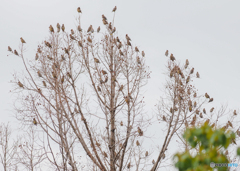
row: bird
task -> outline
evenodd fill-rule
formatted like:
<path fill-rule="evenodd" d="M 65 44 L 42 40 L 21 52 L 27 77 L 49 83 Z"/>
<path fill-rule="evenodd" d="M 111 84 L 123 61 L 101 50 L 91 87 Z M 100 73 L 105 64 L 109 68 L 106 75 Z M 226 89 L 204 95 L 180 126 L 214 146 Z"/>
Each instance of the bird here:
<path fill-rule="evenodd" d="M 101 79 L 100 78 L 100 83 L 103 84 L 105 82 Z"/>
<path fill-rule="evenodd" d="M 130 161 L 127 166 L 128 170 L 131 166 Z"/>
<path fill-rule="evenodd" d="M 44 81 L 42 81 L 43 84 L 46 88 L 46 82 Z"/>
<path fill-rule="evenodd" d="M 65 27 L 63 23 L 61 28 L 63 32 L 65 31 Z"/>
<path fill-rule="evenodd" d="M 188 102 L 189 107 L 190 106 L 192 106 L 192 101 L 190 99 Z"/>
<path fill-rule="evenodd" d="M 39 77 L 42 77 L 42 75 L 39 70 L 37 73 Z"/>
<path fill-rule="evenodd" d="M 78 14 L 79 13 L 83 13 L 82 12 L 79 6 L 77 9 Z"/>
<path fill-rule="evenodd" d="M 194 68 L 192 68 L 190 72 L 190 74 L 193 74 L 194 70 Z"/>
<path fill-rule="evenodd" d="M 38 57 L 38 53 L 36 53 L 35 58 L 35 60 L 38 60 L 39 56 Z"/>
<path fill-rule="evenodd" d="M 107 20 L 103 18 L 103 20 L 102 20 L 104 25 L 107 25 L 108 24 Z"/>
<path fill-rule="evenodd" d="M 117 36 L 117 42 L 119 42 L 120 44 L 120 40 Z"/>
<path fill-rule="evenodd" d="M 140 146 L 140 144 L 138 140 L 136 142 L 137 147 L 138 146 Z"/>
<path fill-rule="evenodd" d="M 37 125 L 37 122 L 35 118 L 33 118 L 33 124 L 36 125 Z"/>
<path fill-rule="evenodd" d="M 233 126 L 231 122 L 229 120 L 228 122 L 229 126 L 231 126 L 233 129 Z"/>
<path fill-rule="evenodd" d="M 97 88 L 100 93 L 101 91 L 101 89 L 98 85 Z"/>
<path fill-rule="evenodd" d="M 10 46 L 8 46 L 8 51 L 12 52 L 12 50 Z"/>
<path fill-rule="evenodd" d="M 114 27 L 112 31 L 113 34 L 116 30 L 116 27 Z"/>
<path fill-rule="evenodd" d="M 100 31 L 100 25 L 97 29 L 98 34 Z"/>
<path fill-rule="evenodd" d="M 190 76 L 188 76 L 186 82 L 187 84 L 190 80 Z"/>
<path fill-rule="evenodd" d="M 139 56 L 137 58 L 137 63 L 141 65 L 141 62 Z"/>
<path fill-rule="evenodd" d="M 168 50 L 166 50 L 165 55 L 166 56 L 168 56 Z"/>
<path fill-rule="evenodd" d="M 73 35 L 74 34 L 74 30 L 72 28 L 71 30 L 71 34 Z"/>
<path fill-rule="evenodd" d="M 208 98 L 210 98 L 210 96 L 206 93 L 205 92 L 205 97 Z"/>
<path fill-rule="evenodd" d="M 87 31 L 88 32 L 90 32 L 92 28 L 92 25 L 90 25 Z"/>
<path fill-rule="evenodd" d="M 204 107 L 203 112 L 205 115 L 206 113 L 206 109 Z"/>
<path fill-rule="evenodd" d="M 196 98 L 197 97 L 197 93 L 193 93 L 195 94 L 192 96 Z"/>
<path fill-rule="evenodd" d="M 123 85 L 121 85 L 119 89 L 119 91 L 122 91 L 123 89 Z"/>
<path fill-rule="evenodd" d="M 213 112 L 214 108 L 213 106 L 210 110 L 210 112 Z"/>
<path fill-rule="evenodd" d="M 237 113 L 235 109 L 233 113 L 235 115 L 237 115 Z"/>
<path fill-rule="evenodd" d="M 119 41 L 118 48 L 119 49 L 122 47 L 122 43 L 120 42 Z"/>
<path fill-rule="evenodd" d="M 80 33 L 82 30 L 81 26 L 79 24 L 77 28 Z"/>
<path fill-rule="evenodd" d="M 59 23 L 57 23 L 57 32 L 60 32 L 61 27 Z"/>
<path fill-rule="evenodd" d="M 131 41 L 130 37 L 129 37 L 127 33 L 126 36 L 127 41 Z"/>
<path fill-rule="evenodd" d="M 49 42 L 45 41 L 44 42 L 47 47 L 52 48 L 51 44 Z"/>
<path fill-rule="evenodd" d="M 108 73 L 104 70 L 101 71 L 103 74 L 104 75 Z"/>
<path fill-rule="evenodd" d="M 23 88 L 24 86 L 19 80 L 18 83 L 19 87 Z"/>
<path fill-rule="evenodd" d="M 72 78 L 71 74 L 68 72 L 67 71 L 67 76 L 70 78 Z"/>
<path fill-rule="evenodd" d="M 163 121 L 166 121 L 166 118 L 164 114 L 163 117 Z"/>
<path fill-rule="evenodd" d="M 200 78 L 200 75 L 197 71 L 196 76 L 198 78 Z"/>
<path fill-rule="evenodd" d="M 94 59 L 95 64 L 96 63 L 100 63 L 99 59 L 95 58 Z"/>
<path fill-rule="evenodd" d="M 107 19 L 102 13 L 102 17 L 104 20 L 108 20 Z"/>
<path fill-rule="evenodd" d="M 201 112 L 200 114 L 200 118 L 203 118 L 203 116 Z"/>
<path fill-rule="evenodd" d="M 105 84 L 108 80 L 108 77 L 106 75 L 104 82 Z"/>
<path fill-rule="evenodd" d="M 21 37 L 20 39 L 22 43 L 26 43 L 24 39 Z"/>
<path fill-rule="evenodd" d="M 153 158 L 152 163 L 153 164 L 155 164 L 155 160 Z"/>
<path fill-rule="evenodd" d="M 14 49 L 14 54 L 18 56 L 19 56 L 18 52 L 15 50 Z"/>
<path fill-rule="evenodd" d="M 78 45 L 81 47 L 83 47 L 82 43 L 79 41 L 78 40 Z"/>
<path fill-rule="evenodd" d="M 111 21 L 108 26 L 109 29 L 112 30 L 112 26 Z"/>
<path fill-rule="evenodd" d="M 126 103 L 129 104 L 130 102 L 130 98 L 127 96 L 124 97 Z"/>
<path fill-rule="evenodd" d="M 197 108 L 196 113 L 197 114 L 199 114 L 199 110 Z"/>
<path fill-rule="evenodd" d="M 123 56 L 124 55 L 122 51 L 120 49 L 119 51 L 120 55 Z"/>
<path fill-rule="evenodd" d="M 127 45 L 131 46 L 131 43 L 128 39 L 127 41 Z"/>
<path fill-rule="evenodd" d="M 162 158 L 165 159 L 165 154 L 163 152 Z"/>
<path fill-rule="evenodd" d="M 173 54 L 170 55 L 170 60 L 174 61 L 175 60 L 175 56 L 174 58 Z"/>
<path fill-rule="evenodd" d="M 65 53 L 69 55 L 69 50 L 66 48 L 64 48 Z"/>
<path fill-rule="evenodd" d="M 52 32 L 54 32 L 54 29 L 51 24 L 49 27 L 50 32 L 54 33 Z"/>
<path fill-rule="evenodd" d="M 185 69 L 188 67 L 189 63 L 188 59 L 186 59 L 185 65 Z"/>
<path fill-rule="evenodd" d="M 54 77 L 56 80 L 57 76 L 55 72 L 54 72 L 52 72 L 53 79 Z"/>
<path fill-rule="evenodd" d="M 192 112 L 192 106 L 189 106 L 189 111 Z"/>
<path fill-rule="evenodd" d="M 72 40 L 76 40 L 75 37 L 71 34 L 70 33 L 70 37 Z"/>
<path fill-rule="evenodd" d="M 88 39 L 88 42 L 92 43 L 92 41 L 90 37 L 88 35 L 87 41 Z"/>
<path fill-rule="evenodd" d="M 139 50 L 136 46 L 135 48 L 135 51 L 138 52 L 139 52 Z"/>
<path fill-rule="evenodd" d="M 113 12 L 115 12 L 117 9 L 117 7 L 115 6 L 112 11 Z"/>
<path fill-rule="evenodd" d="M 64 76 L 62 76 L 61 81 L 62 84 L 64 81 Z"/>
<path fill-rule="evenodd" d="M 103 152 L 104 157 L 107 158 L 109 156 L 105 153 L 107 152 Z"/>
<path fill-rule="evenodd" d="M 146 52 L 142 51 L 142 56 L 145 57 L 145 53 Z"/>
<path fill-rule="evenodd" d="M 196 100 L 194 103 L 194 107 L 198 106 L 197 105 Z"/>
<path fill-rule="evenodd" d="M 123 122 L 121 120 L 120 125 L 121 126 L 123 126 Z"/>
<path fill-rule="evenodd" d="M 210 98 L 209 102 L 212 102 L 213 100 L 213 98 Z"/>
<path fill-rule="evenodd" d="M 184 99 L 179 95 L 178 94 L 178 99 L 179 101 Z"/>

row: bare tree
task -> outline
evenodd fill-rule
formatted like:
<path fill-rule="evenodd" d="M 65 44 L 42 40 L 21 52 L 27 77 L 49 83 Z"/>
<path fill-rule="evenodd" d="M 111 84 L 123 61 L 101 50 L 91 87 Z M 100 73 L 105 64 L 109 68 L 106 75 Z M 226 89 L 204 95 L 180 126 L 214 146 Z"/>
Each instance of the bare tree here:
<path fill-rule="evenodd" d="M 14 168 L 14 158 L 16 154 L 17 146 L 17 142 L 12 142 L 11 143 L 12 139 L 10 139 L 12 131 L 11 130 L 9 124 L 6 125 L 2 123 L 0 126 L 0 150 L 1 148 L 0 155 L 1 163 L 3 166 L 3 170 L 6 171 L 10 170 Z"/>
<path fill-rule="evenodd" d="M 146 137 L 144 131 L 152 121 L 143 112 L 143 100 L 141 91 L 150 76 L 149 70 L 145 63 L 145 53 L 135 46 L 128 34 L 123 38 L 118 38 L 114 21 L 114 16 L 111 22 L 102 14 L 102 19 L 105 31 L 101 31 L 100 26 L 95 30 L 91 24 L 85 32 L 81 26 L 81 9 L 77 8 L 79 15 L 77 28 L 68 34 L 64 25 L 57 24 L 56 30 L 51 24 L 49 28 L 50 36 L 38 46 L 35 59 L 29 61 L 24 57 L 25 41 L 21 37 L 20 52 L 13 51 L 9 46 L 8 50 L 21 58 L 26 70 L 26 76 L 20 79 L 16 74 L 14 82 L 17 86 L 16 92 L 20 95 L 15 105 L 17 112 L 16 116 L 26 127 L 36 126 L 36 130 L 42 137 L 44 153 L 48 161 L 48 167 L 54 170 L 91 170 L 112 171 L 133 170 L 157 170 L 165 157 L 167 148 L 173 136 L 178 136 L 185 148 L 189 148 L 185 141 L 179 136 L 187 126 L 196 126 L 202 122 L 209 121 L 202 110 L 202 105 L 213 100 L 206 92 L 205 99 L 198 95 L 196 89 L 191 83 L 195 68 L 189 68 L 188 59 L 184 67 L 176 63 L 175 58 L 171 53 L 168 65 L 168 74 L 170 78 L 166 86 L 166 97 L 162 97 L 158 106 L 158 118 L 167 125 L 166 136 L 157 159 L 152 161 L 153 165 L 148 165 L 150 152 L 146 151 L 142 145 Z M 88 156 L 85 162 L 82 156 Z M 197 72 L 196 77 L 201 77 Z M 115 6 L 113 12 L 117 11 Z M 168 56 L 168 50 L 165 55 Z"/>

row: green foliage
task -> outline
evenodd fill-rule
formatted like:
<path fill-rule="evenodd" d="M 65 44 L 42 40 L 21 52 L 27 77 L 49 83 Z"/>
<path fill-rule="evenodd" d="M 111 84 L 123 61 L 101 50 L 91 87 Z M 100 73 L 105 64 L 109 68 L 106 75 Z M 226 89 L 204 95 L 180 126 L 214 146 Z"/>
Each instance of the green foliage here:
<path fill-rule="evenodd" d="M 187 143 L 188 142 L 191 146 L 191 147 L 196 149 L 198 153 L 194 156 L 189 153 L 189 151 L 187 151 L 183 153 L 178 153 L 173 157 L 178 160 L 175 164 L 175 165 L 179 170 L 180 171 L 211 171 L 214 169 L 210 167 L 210 162 L 219 163 L 229 163 L 228 159 L 227 159 L 226 155 L 223 154 L 223 152 L 219 150 L 222 147 L 227 148 L 235 137 L 235 134 L 229 130 L 226 134 L 223 129 L 219 129 L 215 130 L 206 123 L 205 123 L 199 128 L 194 127 L 192 128 L 187 128 L 183 136 Z M 218 171 L 223 171 L 229 169 L 226 167 L 217 167 Z M 238 154 L 240 154 L 240 149 L 238 149 Z"/>

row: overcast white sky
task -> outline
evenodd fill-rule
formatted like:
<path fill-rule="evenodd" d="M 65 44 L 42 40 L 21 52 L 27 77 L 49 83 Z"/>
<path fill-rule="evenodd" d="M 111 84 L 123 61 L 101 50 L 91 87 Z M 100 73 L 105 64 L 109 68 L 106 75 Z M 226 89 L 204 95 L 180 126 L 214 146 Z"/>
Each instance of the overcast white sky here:
<path fill-rule="evenodd" d="M 177 60 L 183 62 L 188 58 L 191 65 L 200 73 L 201 79 L 196 80 L 195 84 L 201 94 L 208 92 L 214 99 L 213 105 L 217 108 L 223 103 L 227 103 L 231 109 L 239 108 L 240 100 L 240 37 L 240 0 L 234 0 L 229 1 L 223 0 L 214 0 L 210 1 L 206 0 L 197 1 L 187 0 L 131 0 L 103 0 L 99 1 L 87 0 L 82 1 L 70 0 L 1 0 L 0 11 L 0 82 L 0 122 L 6 122 L 17 123 L 15 119 L 11 117 L 12 111 L 13 99 L 9 91 L 13 88 L 10 82 L 12 75 L 15 71 L 20 72 L 24 69 L 20 59 L 13 55 L 8 56 L 7 47 L 9 45 L 14 49 L 18 49 L 21 36 L 27 41 L 27 51 L 25 55 L 29 58 L 34 58 L 38 43 L 48 36 L 49 32 L 48 28 L 51 23 L 55 27 L 57 23 L 63 24 L 64 23 L 67 31 L 75 27 L 75 19 L 77 15 L 76 9 L 79 5 L 83 11 L 82 18 L 82 27 L 86 30 L 91 23 L 95 29 L 99 26 L 102 26 L 101 14 L 105 14 L 107 18 L 112 19 L 112 9 L 115 5 L 118 7 L 115 18 L 115 23 L 119 36 L 124 37 L 126 33 L 131 37 L 133 45 L 137 45 L 146 52 L 146 61 L 152 72 L 145 95 L 147 104 L 152 108 L 161 94 L 160 89 L 165 81 L 165 77 L 163 73 L 166 69 L 167 59 L 164 55 L 166 49 L 173 53 Z"/>

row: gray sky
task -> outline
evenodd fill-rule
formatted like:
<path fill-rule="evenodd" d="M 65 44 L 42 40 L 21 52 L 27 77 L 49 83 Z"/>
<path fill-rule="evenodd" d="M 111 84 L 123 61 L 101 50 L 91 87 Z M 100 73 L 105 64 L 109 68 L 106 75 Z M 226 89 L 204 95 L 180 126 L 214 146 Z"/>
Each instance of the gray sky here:
<path fill-rule="evenodd" d="M 200 93 L 204 94 L 206 92 L 215 99 L 212 105 L 217 108 L 224 103 L 228 103 L 230 109 L 239 108 L 240 84 L 240 16 L 240 1 L 236 0 L 227 1 L 223 0 L 218 0 L 206 1 L 208 0 L 195 1 L 185 0 L 181 1 L 173 0 L 169 1 L 151 0 L 134 0 L 130 1 L 126 0 L 117 1 L 109 0 L 96 1 L 90 0 L 81 1 L 67 0 L 43 0 L 39 1 L 25 0 L 1 0 L 0 13 L 0 35 L 1 39 L 0 44 L 0 95 L 0 116 L 2 122 L 12 121 L 10 123 L 17 123 L 15 119 L 11 117 L 13 101 L 12 95 L 8 92 L 14 87 L 9 83 L 14 72 L 22 72 L 23 66 L 20 59 L 13 55 L 8 56 L 7 47 L 9 45 L 14 49 L 18 49 L 20 41 L 19 37 L 23 37 L 27 43 L 27 51 L 24 55 L 29 58 L 34 58 L 38 43 L 42 42 L 49 34 L 48 26 L 51 24 L 55 27 L 58 22 L 65 25 L 67 31 L 75 27 L 77 14 L 76 9 L 79 5 L 83 11 L 82 18 L 82 27 L 86 30 L 91 23 L 95 29 L 99 26 L 103 27 L 101 16 L 103 14 L 110 20 L 113 16 L 112 10 L 115 5 L 118 7 L 115 18 L 115 24 L 119 37 L 124 37 L 126 33 L 131 37 L 133 45 L 137 45 L 141 49 L 145 51 L 147 64 L 152 72 L 145 95 L 146 100 L 148 107 L 152 109 L 157 100 L 161 94 L 160 89 L 165 81 L 166 76 L 162 74 L 166 71 L 167 58 L 163 55 L 167 49 L 175 56 L 177 60 L 184 63 L 187 58 L 190 62 L 190 66 L 192 66 L 200 73 L 201 79 L 196 80 L 195 84 Z"/>

